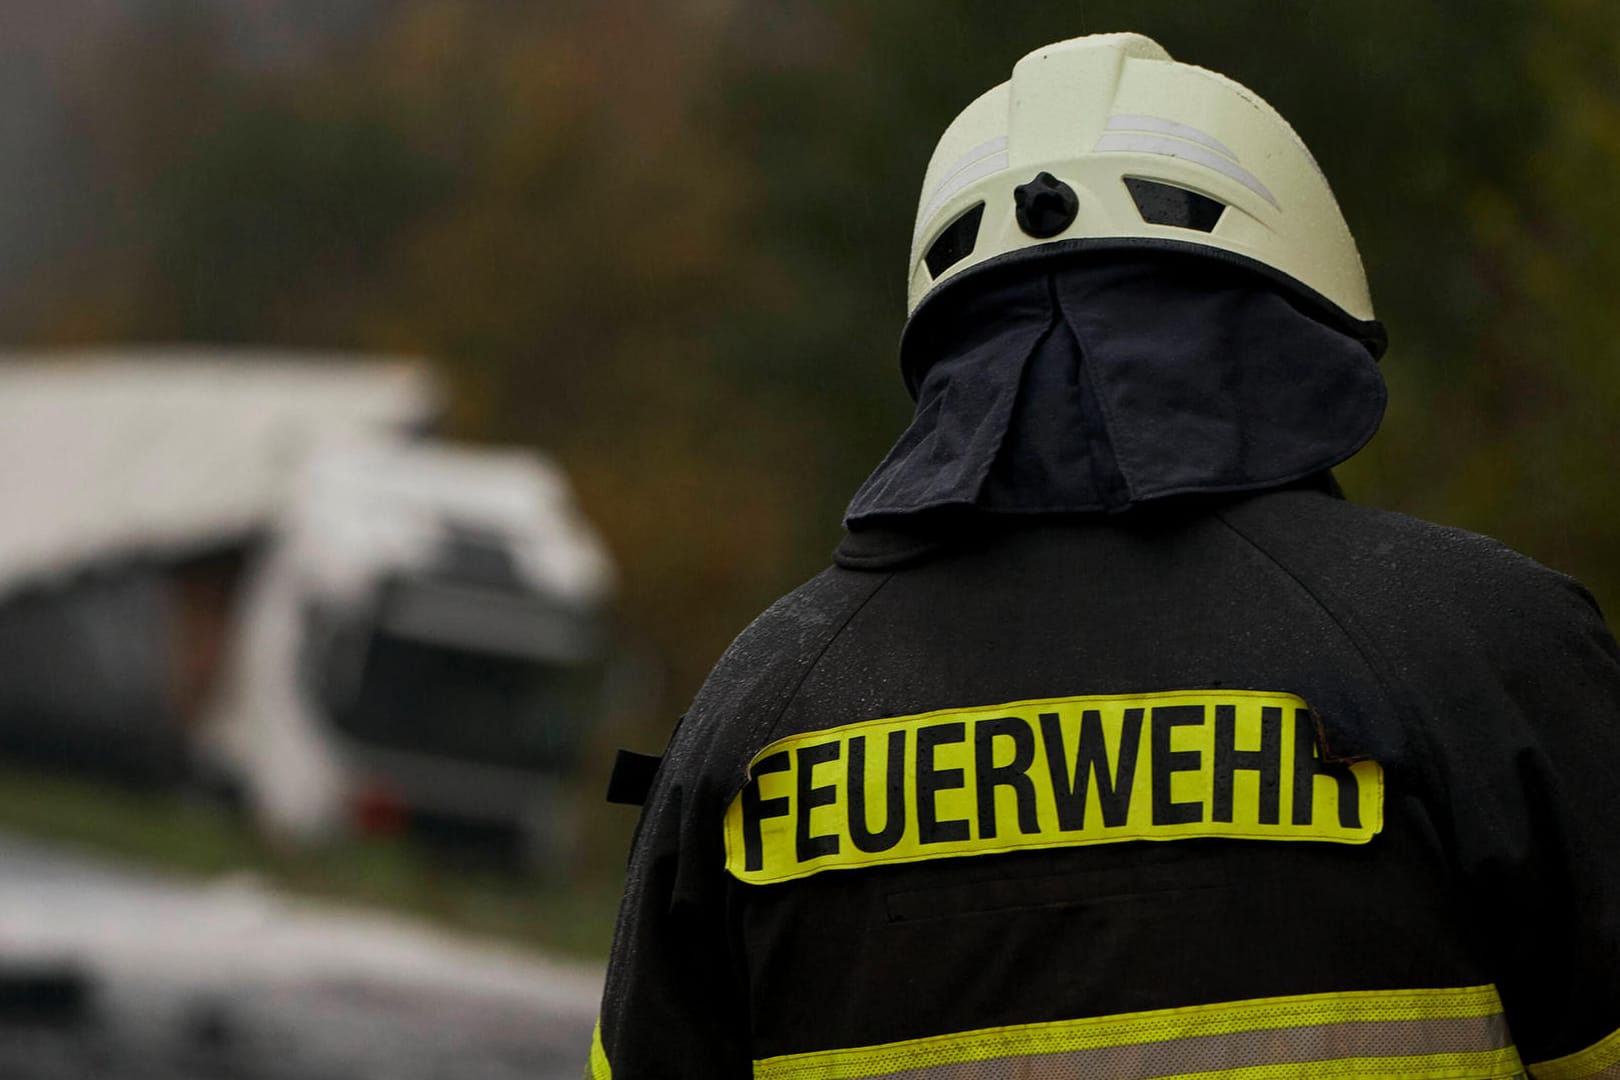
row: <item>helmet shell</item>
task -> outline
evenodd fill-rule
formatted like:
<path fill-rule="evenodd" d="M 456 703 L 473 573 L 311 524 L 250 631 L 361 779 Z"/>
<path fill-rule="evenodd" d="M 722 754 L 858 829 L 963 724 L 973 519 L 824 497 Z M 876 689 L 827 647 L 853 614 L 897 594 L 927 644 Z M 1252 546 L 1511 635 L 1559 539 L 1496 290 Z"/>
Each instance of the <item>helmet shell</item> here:
<path fill-rule="evenodd" d="M 1312 155 L 1284 118 L 1256 94 L 1220 74 L 1176 60 L 1145 35 L 1123 33 L 1076 38 L 1036 49 L 1016 63 L 1010 79 L 979 96 L 952 121 L 934 150 L 923 184 L 911 249 L 907 316 L 913 316 L 949 283 L 984 267 L 1071 251 L 1119 248 L 1185 250 L 1250 265 L 1333 315 L 1356 323 L 1376 353 L 1382 342 L 1359 253 L 1331 189 Z M 1079 202 L 1071 224 L 1053 236 L 1032 236 L 1019 222 L 1014 191 L 1043 173 L 1071 188 Z"/>

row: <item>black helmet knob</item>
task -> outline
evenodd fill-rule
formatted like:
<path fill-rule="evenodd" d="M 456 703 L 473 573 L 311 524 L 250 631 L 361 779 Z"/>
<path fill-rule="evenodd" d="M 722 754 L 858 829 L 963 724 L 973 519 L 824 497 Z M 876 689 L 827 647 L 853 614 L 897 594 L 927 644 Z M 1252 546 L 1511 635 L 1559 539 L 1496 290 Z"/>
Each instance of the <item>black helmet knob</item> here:
<path fill-rule="evenodd" d="M 1051 238 L 1066 230 L 1076 218 L 1079 206 L 1078 199 L 1072 188 L 1048 172 L 1042 171 L 1032 180 L 1015 188 L 1014 194 L 1017 220 L 1020 227 L 1027 235 L 1039 239 Z"/>

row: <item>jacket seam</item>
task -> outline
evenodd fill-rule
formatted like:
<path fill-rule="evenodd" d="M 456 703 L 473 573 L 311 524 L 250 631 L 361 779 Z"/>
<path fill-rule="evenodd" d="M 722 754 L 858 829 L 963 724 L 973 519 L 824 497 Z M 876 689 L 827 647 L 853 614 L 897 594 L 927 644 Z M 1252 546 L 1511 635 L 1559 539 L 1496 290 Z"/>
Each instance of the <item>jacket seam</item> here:
<path fill-rule="evenodd" d="M 1421 710 L 1413 708 L 1400 680 L 1391 678 L 1387 659 L 1353 618 L 1342 616 L 1325 602 L 1322 594 L 1336 600 L 1331 588 L 1308 585 L 1291 567 L 1229 518 L 1225 510 L 1216 510 L 1214 518 L 1284 574 L 1323 614 L 1337 628 L 1378 681 L 1380 695 L 1398 716 L 1404 715 L 1416 721 L 1403 723 L 1403 734 L 1420 745 L 1416 763 L 1426 782 L 1439 798 L 1436 808 L 1444 814 L 1447 832 L 1454 833 L 1449 792 L 1433 769 L 1433 748 L 1422 723 Z"/>
<path fill-rule="evenodd" d="M 838 623 L 836 627 L 828 634 L 815 654 L 783 697 L 780 706 L 775 709 L 767 721 L 762 721 L 750 731 L 749 745 L 756 747 L 767 745 L 773 740 L 782 717 L 797 698 L 804 683 L 819 666 L 826 653 L 854 619 L 894 576 L 892 571 L 885 574 Z"/>
<path fill-rule="evenodd" d="M 803 684 L 818 667 L 825 654 L 853 620 L 894 576 L 893 571 L 884 574 L 846 614 L 826 637 L 821 646 L 794 683 L 768 721 L 756 725 L 750 732 L 749 747 L 766 746 L 772 740 L 783 716 L 798 696 Z M 734 971 L 740 976 L 743 998 L 752 1004 L 751 981 L 746 964 L 740 962 L 742 934 L 734 905 L 738 883 L 733 877 L 726 882 L 724 907 L 729 957 Z M 749 1015 L 745 1039 L 748 1045 L 749 1056 L 753 1057 L 755 1037 L 753 1018 Z"/>
<path fill-rule="evenodd" d="M 1379 696 L 1398 713 L 1413 714 L 1414 710 L 1406 700 L 1406 695 L 1397 690 L 1401 683 L 1388 675 L 1388 660 L 1355 620 L 1344 617 L 1332 606 L 1328 606 L 1327 599 L 1338 599 L 1329 587 L 1308 585 L 1289 565 L 1227 517 L 1225 510 L 1217 510 L 1214 518 L 1285 575 L 1339 631 L 1379 682 Z M 1419 724 L 1406 725 L 1406 733 L 1421 742 L 1425 755 L 1429 749 L 1429 741 Z M 1428 756 L 1421 756 L 1422 761 L 1429 761 Z"/>

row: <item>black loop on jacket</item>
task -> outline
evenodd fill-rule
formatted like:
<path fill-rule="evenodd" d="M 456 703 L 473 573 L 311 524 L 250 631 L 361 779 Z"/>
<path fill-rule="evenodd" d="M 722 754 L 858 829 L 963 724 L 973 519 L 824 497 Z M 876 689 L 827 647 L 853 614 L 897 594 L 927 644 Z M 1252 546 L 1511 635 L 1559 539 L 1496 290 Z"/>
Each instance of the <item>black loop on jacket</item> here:
<path fill-rule="evenodd" d="M 621 749 L 617 751 L 605 798 L 608 803 L 641 806 L 645 804 L 663 758 Z"/>

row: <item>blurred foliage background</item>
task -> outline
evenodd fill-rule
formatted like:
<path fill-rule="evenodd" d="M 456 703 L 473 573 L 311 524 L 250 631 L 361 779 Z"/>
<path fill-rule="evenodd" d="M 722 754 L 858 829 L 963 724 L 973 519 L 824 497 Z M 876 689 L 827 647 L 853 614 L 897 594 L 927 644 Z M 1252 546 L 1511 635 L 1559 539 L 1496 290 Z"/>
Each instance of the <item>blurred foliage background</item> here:
<path fill-rule="evenodd" d="M 720 650 L 761 606 L 826 564 L 846 499 L 904 425 L 909 409 L 894 362 L 916 188 L 935 138 L 955 113 L 1037 44 L 1082 33 L 1130 28 L 1256 89 L 1289 117 L 1329 174 L 1361 247 L 1392 346 L 1384 362 L 1392 402 L 1382 435 L 1341 473 L 1351 497 L 1494 535 L 1589 584 L 1611 612 L 1620 606 L 1615 464 L 1620 458 L 1620 321 L 1612 295 L 1620 260 L 1620 6 L 1600 0 L 1392 5 L 1316 0 L 973 2 L 969 0 L 453 3 L 448 0 L 239 0 L 233 3 L 15 0 L 0 17 L 0 338 L 12 345 L 195 341 L 394 351 L 431 356 L 452 386 L 451 434 L 537 445 L 561 459 L 624 569 L 621 619 L 659 657 L 668 676 L 645 730 L 604 737 L 654 750 Z"/>

